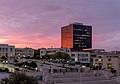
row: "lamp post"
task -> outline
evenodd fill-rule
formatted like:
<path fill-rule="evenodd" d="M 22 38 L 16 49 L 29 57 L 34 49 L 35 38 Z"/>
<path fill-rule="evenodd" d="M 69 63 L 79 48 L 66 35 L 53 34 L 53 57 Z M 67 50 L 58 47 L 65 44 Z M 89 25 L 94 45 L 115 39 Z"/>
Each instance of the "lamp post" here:
<path fill-rule="evenodd" d="M 3 62 L 3 69 L 5 65 L 6 64 L 9 62 L 5 60 Z"/>

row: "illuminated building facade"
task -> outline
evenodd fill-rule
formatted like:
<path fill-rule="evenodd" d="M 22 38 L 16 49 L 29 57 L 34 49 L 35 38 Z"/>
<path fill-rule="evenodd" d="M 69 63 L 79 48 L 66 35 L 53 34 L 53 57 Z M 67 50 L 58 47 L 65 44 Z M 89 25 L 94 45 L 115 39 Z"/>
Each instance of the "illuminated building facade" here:
<path fill-rule="evenodd" d="M 67 26 L 62 27 L 61 30 L 61 47 L 64 48 L 80 49 L 92 48 L 92 26 L 83 25 L 82 23 L 74 23 L 70 24 Z"/>

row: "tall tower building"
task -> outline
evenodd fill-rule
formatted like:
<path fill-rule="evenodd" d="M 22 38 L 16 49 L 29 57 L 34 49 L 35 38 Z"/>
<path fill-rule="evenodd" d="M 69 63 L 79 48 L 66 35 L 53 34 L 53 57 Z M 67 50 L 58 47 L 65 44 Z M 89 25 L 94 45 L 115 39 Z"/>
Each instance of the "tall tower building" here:
<path fill-rule="evenodd" d="M 70 24 L 61 28 L 61 47 L 64 48 L 69 48 L 77 50 L 80 50 L 88 48 L 92 48 L 92 26 L 83 25 L 82 23 L 73 23 L 71 24 Z"/>

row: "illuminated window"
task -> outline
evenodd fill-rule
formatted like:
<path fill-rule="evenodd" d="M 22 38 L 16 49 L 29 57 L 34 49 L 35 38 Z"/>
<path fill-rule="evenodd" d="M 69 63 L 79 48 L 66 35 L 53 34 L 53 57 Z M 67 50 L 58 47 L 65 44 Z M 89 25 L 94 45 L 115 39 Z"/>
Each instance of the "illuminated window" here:
<path fill-rule="evenodd" d="M 108 69 L 111 69 L 113 67 L 112 64 L 113 63 L 108 63 L 107 66 Z"/>
<path fill-rule="evenodd" d="M 86 34 L 90 34 L 90 32 L 86 32 Z"/>
<path fill-rule="evenodd" d="M 84 37 L 80 37 L 80 39 L 87 39 Z"/>
<path fill-rule="evenodd" d="M 85 29 L 84 31 L 89 31 Z"/>
<path fill-rule="evenodd" d="M 98 59 L 99 62 L 103 61 L 103 59 Z"/>

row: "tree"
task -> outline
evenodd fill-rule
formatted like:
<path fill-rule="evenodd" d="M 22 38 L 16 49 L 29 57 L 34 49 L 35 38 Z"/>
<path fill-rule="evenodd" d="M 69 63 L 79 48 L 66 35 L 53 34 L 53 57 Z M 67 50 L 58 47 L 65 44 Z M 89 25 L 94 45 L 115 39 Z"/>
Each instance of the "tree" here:
<path fill-rule="evenodd" d="M 32 61 L 30 64 L 30 67 L 35 68 L 37 68 L 37 66 L 36 62 Z"/>
<path fill-rule="evenodd" d="M 34 56 L 40 56 L 40 49 L 36 50 L 34 50 Z"/>
<path fill-rule="evenodd" d="M 64 61 L 70 60 L 70 55 L 66 53 L 60 52 L 55 53 L 52 57 L 52 59 L 58 59 L 61 60 L 59 59 L 66 60 Z"/>
<path fill-rule="evenodd" d="M 41 58 L 44 59 L 48 60 L 53 56 L 51 55 L 46 54 L 46 55 Z"/>
<path fill-rule="evenodd" d="M 9 78 L 6 78 L 2 80 L 6 83 L 3 84 L 39 84 L 37 79 L 36 78 L 32 76 L 28 76 L 24 73 L 20 73 L 17 72 L 13 73 L 12 73 Z"/>
<path fill-rule="evenodd" d="M 8 59 L 4 56 L 1 56 L 1 59 L 7 60 Z"/>
<path fill-rule="evenodd" d="M 40 59 L 40 49 L 36 50 L 34 50 L 34 58 L 36 59 Z"/>

